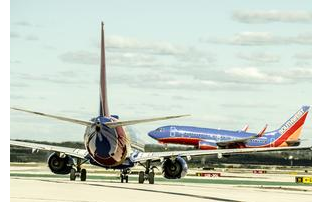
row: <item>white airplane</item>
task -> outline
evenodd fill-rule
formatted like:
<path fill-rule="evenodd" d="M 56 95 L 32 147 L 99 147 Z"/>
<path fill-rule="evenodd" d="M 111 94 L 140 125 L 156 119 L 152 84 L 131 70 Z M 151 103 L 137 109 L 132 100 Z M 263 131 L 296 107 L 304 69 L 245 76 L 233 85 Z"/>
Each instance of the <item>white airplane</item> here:
<path fill-rule="evenodd" d="M 219 155 L 217 156 L 245 153 L 285 150 L 302 149 L 312 149 L 311 146 L 287 147 L 263 148 L 234 149 L 204 150 L 182 151 L 151 152 L 144 152 L 133 149 L 129 140 L 124 130 L 123 126 L 135 124 L 181 117 L 186 115 L 161 117 L 159 118 L 143 119 L 126 121 L 119 120 L 118 116 L 109 114 L 107 99 L 106 80 L 105 56 L 104 37 L 104 26 L 102 22 L 101 27 L 101 63 L 100 86 L 100 111 L 98 116 L 88 121 L 53 115 L 11 107 L 12 110 L 20 111 L 43 116 L 81 125 L 86 126 L 84 137 L 85 149 L 79 149 L 19 141 L 11 139 L 10 144 L 16 146 L 30 148 L 36 151 L 42 150 L 52 152 L 48 159 L 48 166 L 53 173 L 58 174 L 70 174 L 70 180 L 74 180 L 79 176 L 81 181 L 85 181 L 87 176 L 87 170 L 81 167 L 85 163 L 89 162 L 90 164 L 108 169 L 121 169 L 120 177 L 122 182 L 128 182 L 128 175 L 132 167 L 139 164 L 145 167 L 145 171 L 139 172 L 138 182 L 143 184 L 146 179 L 150 184 L 154 184 L 154 168 L 153 163 L 161 160 L 163 176 L 168 179 L 178 179 L 184 177 L 187 173 L 188 168 L 185 160 L 191 159 L 191 156 L 210 155 Z"/>

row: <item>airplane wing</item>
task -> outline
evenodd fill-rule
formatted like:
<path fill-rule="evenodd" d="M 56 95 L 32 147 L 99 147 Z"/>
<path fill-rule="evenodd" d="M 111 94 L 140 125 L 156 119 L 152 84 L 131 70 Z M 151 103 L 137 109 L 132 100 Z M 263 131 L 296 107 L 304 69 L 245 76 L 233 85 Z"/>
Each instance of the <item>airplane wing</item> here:
<path fill-rule="evenodd" d="M 53 115 L 43 113 L 39 112 L 32 111 L 18 108 L 12 107 L 10 108 L 13 110 L 15 110 L 29 113 L 38 115 L 52 118 L 60 120 L 82 125 L 88 126 L 92 124 L 92 122 L 80 120 L 64 117 Z"/>
<path fill-rule="evenodd" d="M 139 153 L 133 157 L 133 161 L 136 162 L 144 162 L 149 160 L 152 161 L 156 161 L 161 160 L 165 158 L 176 157 L 178 156 L 183 157 L 195 156 L 210 155 L 230 155 L 248 153 L 266 152 L 277 151 L 301 150 L 307 149 L 312 150 L 312 145 L 310 144 L 305 146 L 291 147 L 282 147 L 260 148 L 243 148 L 229 149 L 207 150 L 199 150 L 179 151 L 157 152 L 149 152 Z"/>
<path fill-rule="evenodd" d="M 19 141 L 11 139 L 10 141 L 10 145 L 17 146 L 34 149 L 38 150 L 55 152 L 64 153 L 64 154 L 79 158 L 86 159 L 87 159 L 88 154 L 87 150 L 83 149 L 71 148 L 67 147 L 63 147 L 50 145 L 33 143 L 21 141 Z"/>
<path fill-rule="evenodd" d="M 220 147 L 224 147 L 230 144 L 239 143 L 243 143 L 248 141 L 249 140 L 257 138 L 262 137 L 265 132 L 267 128 L 267 123 L 264 128 L 257 134 L 253 136 L 248 136 L 250 137 L 236 139 L 228 140 L 217 141 L 216 144 Z"/>
<path fill-rule="evenodd" d="M 157 121 L 161 120 L 165 120 L 174 118 L 178 118 L 188 116 L 190 115 L 174 115 L 176 116 L 171 116 L 161 117 L 145 119 L 135 120 L 119 121 L 113 122 L 109 122 L 105 123 L 105 125 L 111 128 L 114 128 L 120 126 L 124 126 L 136 124 L 141 123 Z"/>

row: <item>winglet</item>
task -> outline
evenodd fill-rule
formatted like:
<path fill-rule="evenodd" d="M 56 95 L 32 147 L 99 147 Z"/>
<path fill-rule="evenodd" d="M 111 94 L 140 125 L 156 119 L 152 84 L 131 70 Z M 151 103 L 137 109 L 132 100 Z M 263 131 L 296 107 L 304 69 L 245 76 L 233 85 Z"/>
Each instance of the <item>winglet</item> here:
<path fill-rule="evenodd" d="M 268 124 L 266 124 L 264 128 L 258 133 L 256 137 L 262 137 L 265 132 L 267 128 Z"/>
<path fill-rule="evenodd" d="M 246 132 L 247 132 L 247 131 L 249 127 L 248 123 L 247 125 L 246 125 L 240 130 Z"/>

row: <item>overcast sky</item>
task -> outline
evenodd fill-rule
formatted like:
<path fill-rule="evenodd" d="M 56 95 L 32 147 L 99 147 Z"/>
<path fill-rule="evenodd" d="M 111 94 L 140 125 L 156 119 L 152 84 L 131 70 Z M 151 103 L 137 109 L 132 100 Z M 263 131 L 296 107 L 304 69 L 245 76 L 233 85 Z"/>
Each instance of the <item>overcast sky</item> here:
<path fill-rule="evenodd" d="M 227 1 L 223 0 L 209 1 L 145 1 L 141 0 L 125 1 L 116 0 L 80 1 L 74 0 L 58 1 L 11 0 L 10 41 L 11 48 L 10 63 L 10 100 L 11 106 L 87 120 L 97 115 L 99 103 L 100 22 L 104 20 L 105 26 L 106 56 L 108 81 L 108 100 L 111 114 L 117 114 L 124 120 L 180 114 L 189 114 L 193 116 L 181 119 L 137 125 L 133 126 L 140 138 L 146 142 L 155 142 L 146 135 L 151 130 L 164 125 L 174 124 L 238 130 L 249 124 L 250 131 L 259 132 L 267 122 L 269 131 L 277 128 L 302 106 L 312 104 L 312 1 L 261 0 L 257 1 Z M 12 110 L 10 132 L 11 138 L 23 138 L 47 141 L 82 141 L 84 127 L 22 113 Z M 311 114 L 309 115 L 303 130 L 303 138 L 312 138 Z"/>

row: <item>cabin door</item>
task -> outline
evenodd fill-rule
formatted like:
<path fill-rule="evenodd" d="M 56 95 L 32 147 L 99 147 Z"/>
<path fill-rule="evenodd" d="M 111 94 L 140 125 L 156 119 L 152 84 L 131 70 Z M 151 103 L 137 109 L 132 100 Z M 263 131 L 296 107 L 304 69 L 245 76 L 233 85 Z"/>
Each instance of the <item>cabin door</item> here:
<path fill-rule="evenodd" d="M 176 135 L 176 131 L 177 131 L 176 127 L 171 126 L 170 129 L 170 137 L 175 137 Z"/>

